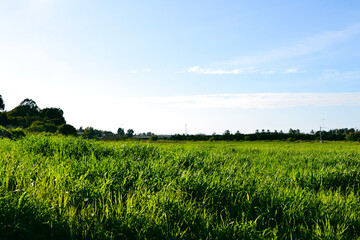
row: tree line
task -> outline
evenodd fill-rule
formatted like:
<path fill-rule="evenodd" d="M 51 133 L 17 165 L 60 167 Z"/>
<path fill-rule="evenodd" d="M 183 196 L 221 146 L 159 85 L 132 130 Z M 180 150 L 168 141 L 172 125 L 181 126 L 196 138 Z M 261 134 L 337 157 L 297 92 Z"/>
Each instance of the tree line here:
<path fill-rule="evenodd" d="M 174 140 L 201 141 L 260 141 L 258 140 L 267 141 L 279 140 L 294 141 L 313 141 L 317 140 L 338 141 L 342 141 L 346 140 L 353 141 L 360 141 L 360 132 L 354 128 L 350 128 L 334 129 L 327 131 L 313 131 L 313 130 L 309 133 L 303 133 L 298 129 L 295 130 L 290 128 L 288 132 L 278 131 L 263 130 L 261 131 L 258 130 L 254 133 L 247 134 L 243 134 L 238 131 L 232 134 L 228 129 L 222 134 L 217 134 L 215 133 L 211 135 L 199 134 L 192 135 L 178 134 L 171 136 L 170 140 Z"/>
<path fill-rule="evenodd" d="M 57 132 L 66 135 L 77 135 L 77 130 L 71 125 L 66 123 L 66 121 L 63 115 L 63 111 L 59 108 L 48 108 L 40 109 L 34 100 L 28 98 L 23 100 L 18 106 L 13 109 L 9 111 L 4 111 L 5 107 L 5 104 L 1 95 L 0 96 L 0 109 L 3 112 L 0 112 L 0 125 L 9 129 L 19 128 L 24 129 L 29 132 L 44 132 L 55 133 Z"/>
<path fill-rule="evenodd" d="M 10 111 L 5 111 L 5 102 L 0 94 L 0 137 L 10 137 L 14 135 L 19 136 L 25 135 L 24 131 L 32 133 L 46 132 L 49 133 L 58 133 L 66 135 L 80 136 L 84 138 L 91 139 L 117 140 L 121 140 L 134 137 L 134 129 L 129 129 L 125 132 L 124 128 L 119 128 L 117 134 L 115 134 L 109 131 L 103 131 L 89 127 L 77 129 L 71 125 L 66 123 L 63 110 L 59 108 L 46 108 L 40 109 L 35 101 L 28 98 L 24 99 L 20 104 Z"/>
<path fill-rule="evenodd" d="M 0 126 L 3 126 L 0 130 L 0 136 L 23 135 L 21 128 L 29 132 L 38 132 L 59 133 L 65 135 L 81 136 L 88 139 L 115 140 L 123 140 L 133 138 L 150 140 L 154 141 L 161 139 L 180 141 L 254 141 L 263 140 L 312 141 L 317 140 L 340 141 L 348 140 L 351 141 L 360 141 L 360 133 L 357 129 L 349 128 L 334 129 L 326 131 L 312 131 L 309 133 L 303 133 L 298 129 L 294 129 L 290 128 L 288 132 L 264 130 L 256 130 L 255 133 L 247 134 L 243 134 L 238 131 L 231 133 L 228 129 L 222 134 L 213 133 L 212 135 L 200 134 L 188 135 L 190 134 L 176 134 L 169 137 L 164 137 L 160 138 L 155 134 L 151 132 L 135 134 L 133 129 L 126 130 L 119 127 L 116 133 L 95 129 L 91 127 L 76 129 L 71 125 L 66 123 L 63 111 L 59 108 L 46 108 L 40 109 L 34 100 L 26 98 L 16 107 L 9 111 L 5 111 L 5 104 L 0 94 Z"/>

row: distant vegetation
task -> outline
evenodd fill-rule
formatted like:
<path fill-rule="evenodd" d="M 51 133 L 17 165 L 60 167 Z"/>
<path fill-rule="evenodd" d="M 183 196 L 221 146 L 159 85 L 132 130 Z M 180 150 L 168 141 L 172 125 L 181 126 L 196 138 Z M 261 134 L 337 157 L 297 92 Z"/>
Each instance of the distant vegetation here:
<path fill-rule="evenodd" d="M 327 131 L 322 130 L 317 132 L 311 131 L 311 133 L 303 133 L 298 130 L 289 129 L 289 131 L 285 133 L 282 131 L 278 131 L 270 132 L 269 130 L 265 131 L 264 129 L 261 131 L 256 130 L 256 132 L 252 134 L 242 134 L 238 131 L 232 135 L 228 130 L 222 134 L 218 134 L 208 135 L 202 134 L 192 135 L 178 134 L 171 136 L 170 140 L 183 140 L 206 141 L 243 141 L 272 140 L 301 141 L 327 140 L 330 141 L 343 141 L 345 140 L 356 141 L 360 140 L 360 132 L 359 132 L 353 128 L 345 128 L 343 129 L 334 129 Z"/>
<path fill-rule="evenodd" d="M 35 101 L 31 99 L 25 99 L 16 107 L 8 112 L 0 112 L 0 126 L 6 126 L 9 130 L 19 128 L 24 129 L 28 132 L 44 132 L 55 133 L 57 132 L 66 135 L 76 135 L 77 131 L 74 127 L 66 123 L 65 119 L 63 116 L 63 111 L 59 108 L 48 108 L 40 109 L 37 105 Z M 3 106 L 4 108 L 4 102 L 0 94 L 0 107 Z"/>
<path fill-rule="evenodd" d="M 56 133 L 66 135 L 80 136 L 87 139 L 97 139 L 113 141 L 129 139 L 134 138 L 140 140 L 148 140 L 152 141 L 163 140 L 188 141 L 246 141 L 269 140 L 294 141 L 312 141 L 316 140 L 339 141 L 349 140 L 350 141 L 360 141 L 360 133 L 357 129 L 351 128 L 333 129 L 326 131 L 312 131 L 309 133 L 304 133 L 297 129 L 291 129 L 287 132 L 279 131 L 261 130 L 251 134 L 243 134 L 238 131 L 233 133 L 226 129 L 221 135 L 215 133 L 211 135 L 199 134 L 179 134 L 163 136 L 155 134 L 151 132 L 136 134 L 133 129 L 128 129 L 118 128 L 116 133 L 109 131 L 100 130 L 89 127 L 76 129 L 71 125 L 66 123 L 63 112 L 60 108 L 46 108 L 40 109 L 34 100 L 30 99 L 25 99 L 16 107 L 9 111 L 4 111 L 0 112 L 0 125 L 6 128 L 7 132 L 18 131 L 23 128 L 23 133 L 37 133 L 41 132 Z M 5 110 L 5 104 L 0 94 L 0 110 Z M 5 133 L 3 129 L 0 137 L 13 136 L 14 134 Z"/>

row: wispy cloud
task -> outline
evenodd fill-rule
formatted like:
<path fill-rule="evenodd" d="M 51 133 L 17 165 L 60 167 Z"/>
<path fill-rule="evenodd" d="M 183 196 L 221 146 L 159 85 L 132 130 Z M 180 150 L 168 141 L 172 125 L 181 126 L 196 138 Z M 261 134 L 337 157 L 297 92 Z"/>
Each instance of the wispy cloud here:
<path fill-rule="evenodd" d="M 182 108 L 220 108 L 243 109 L 261 109 L 284 108 L 301 107 L 305 106 L 314 107 L 354 106 L 360 106 L 360 92 L 356 92 L 354 93 L 267 93 L 245 94 L 228 94 L 206 95 L 182 96 L 160 97 L 147 98 L 146 101 L 151 102 L 164 103 L 172 106 Z"/>
<path fill-rule="evenodd" d="M 239 68 L 230 70 L 211 69 L 209 69 L 201 68 L 200 66 L 196 66 L 188 68 L 188 72 L 200 73 L 205 74 L 246 74 L 258 72 L 260 71 L 258 70 L 254 67 Z"/>
<path fill-rule="evenodd" d="M 130 74 L 135 74 L 143 72 L 143 73 L 147 73 L 152 72 L 152 69 L 148 68 L 143 68 L 145 69 L 137 70 L 131 70 L 127 72 Z"/>
<path fill-rule="evenodd" d="M 251 67 L 239 68 L 229 70 L 219 69 L 202 68 L 199 66 L 195 66 L 187 69 L 187 72 L 191 73 L 210 74 L 226 74 L 224 75 L 233 74 L 239 74 L 243 75 L 252 74 L 263 74 L 268 75 L 280 73 L 286 74 L 293 73 L 302 73 L 306 72 L 305 70 L 301 70 L 298 68 L 289 68 L 282 71 L 270 70 L 263 70 L 255 67 Z"/>
<path fill-rule="evenodd" d="M 275 61 L 287 59 L 295 57 L 307 55 L 324 50 L 330 47 L 346 41 L 360 34 L 360 24 L 355 24 L 353 25 L 341 30 L 324 32 L 305 39 L 293 45 L 282 48 L 275 49 L 263 52 L 248 56 L 244 56 L 231 61 L 227 61 L 222 63 L 223 64 L 252 66 Z"/>
<path fill-rule="evenodd" d="M 341 71 L 332 69 L 328 69 L 323 72 L 322 76 L 319 77 L 319 80 L 326 81 L 343 81 L 360 80 L 360 71 Z"/>
<path fill-rule="evenodd" d="M 295 44 L 280 48 L 257 53 L 247 56 L 242 56 L 234 60 L 215 63 L 218 67 L 212 68 L 194 66 L 187 69 L 188 72 L 207 74 L 247 74 L 256 73 L 261 74 L 290 73 L 303 73 L 307 71 L 297 68 L 292 67 L 283 71 L 267 70 L 261 70 L 259 66 L 266 63 L 279 61 L 312 54 L 325 50 L 340 43 L 344 42 L 360 34 L 360 24 L 355 24 L 353 25 L 341 30 L 324 32 L 304 39 Z M 244 66 L 239 68 L 228 68 L 232 66 Z"/>
<path fill-rule="evenodd" d="M 283 73 L 288 74 L 300 73 L 304 73 L 307 71 L 303 70 L 302 70 L 298 68 L 290 68 L 286 69 Z"/>

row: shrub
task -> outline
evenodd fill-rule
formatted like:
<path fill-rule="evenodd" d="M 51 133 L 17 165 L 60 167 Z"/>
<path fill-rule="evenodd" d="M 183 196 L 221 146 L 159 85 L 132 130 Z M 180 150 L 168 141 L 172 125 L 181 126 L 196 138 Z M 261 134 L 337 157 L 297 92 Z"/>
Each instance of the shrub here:
<path fill-rule="evenodd" d="M 28 131 L 33 132 L 46 132 L 55 133 L 58 129 L 55 125 L 51 123 L 47 123 L 38 121 L 34 121 L 29 128 L 27 128 Z"/>
<path fill-rule="evenodd" d="M 157 135 L 153 135 L 149 137 L 151 138 L 148 140 L 153 141 L 157 141 L 158 140 L 158 136 Z"/>
<path fill-rule="evenodd" d="M 351 141 L 360 141 L 360 132 L 352 132 L 347 135 L 346 136 L 346 140 Z"/>
<path fill-rule="evenodd" d="M 63 124 L 59 127 L 58 132 L 64 135 L 73 135 L 73 136 L 77 135 L 77 131 L 76 130 L 72 125 L 68 124 Z"/>
<path fill-rule="evenodd" d="M 4 137 L 12 139 L 13 135 L 9 130 L 2 126 L 0 126 L 0 138 L 4 138 Z"/>
<path fill-rule="evenodd" d="M 11 134 L 12 132 L 13 138 L 18 139 L 26 136 L 26 135 L 23 129 L 21 128 L 13 128 L 15 129 L 10 129 Z"/>

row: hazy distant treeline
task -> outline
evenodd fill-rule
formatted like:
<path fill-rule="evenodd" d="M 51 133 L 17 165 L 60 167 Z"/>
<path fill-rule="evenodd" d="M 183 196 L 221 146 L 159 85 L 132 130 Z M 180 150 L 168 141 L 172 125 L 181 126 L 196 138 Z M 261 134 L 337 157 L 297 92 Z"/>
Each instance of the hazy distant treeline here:
<path fill-rule="evenodd" d="M 302 133 L 299 129 L 295 130 L 291 129 L 286 133 L 282 131 L 276 131 L 272 132 L 264 130 L 249 134 L 241 134 L 239 131 L 233 134 L 228 130 L 221 134 L 214 134 L 210 135 L 200 134 L 192 135 L 178 134 L 171 136 L 170 140 L 177 140 L 210 141 L 243 141 L 272 140 L 280 140 L 295 141 L 299 140 L 310 141 L 318 140 L 339 141 L 347 140 L 354 141 L 358 141 L 360 138 L 360 132 L 359 132 L 353 128 L 345 128 L 341 129 L 335 129 L 327 131 L 318 131 L 316 132 L 312 131 L 309 133 Z"/>
<path fill-rule="evenodd" d="M 243 134 L 238 131 L 232 134 L 228 129 L 222 134 L 215 134 L 210 135 L 200 134 L 191 135 L 185 134 L 179 134 L 163 136 L 158 136 L 151 132 L 136 134 L 132 128 L 126 131 L 122 128 L 118 129 L 117 134 L 110 131 L 97 130 L 91 127 L 76 129 L 71 125 L 67 124 L 63 115 L 63 111 L 59 108 L 46 108 L 40 109 L 34 100 L 30 99 L 25 99 L 16 107 L 9 111 L 4 111 L 0 112 L 0 126 L 6 127 L 9 131 L 2 128 L 4 133 L 1 135 L 8 136 L 22 131 L 14 131 L 14 129 L 22 129 L 28 132 L 38 132 L 59 133 L 65 135 L 81 136 L 90 139 L 100 139 L 114 141 L 135 138 L 141 140 L 149 140 L 156 141 L 160 139 L 165 140 L 188 141 L 246 141 L 269 140 L 280 140 L 295 141 L 299 140 L 310 141 L 318 140 L 339 141 L 347 140 L 356 141 L 360 141 L 360 133 L 357 129 L 351 128 L 336 129 L 325 131 L 312 131 L 309 133 L 304 133 L 297 129 L 291 129 L 287 132 L 280 131 L 260 130 L 256 130 L 255 133 L 247 134 Z M 0 110 L 5 110 L 5 105 L 0 94 Z"/>

